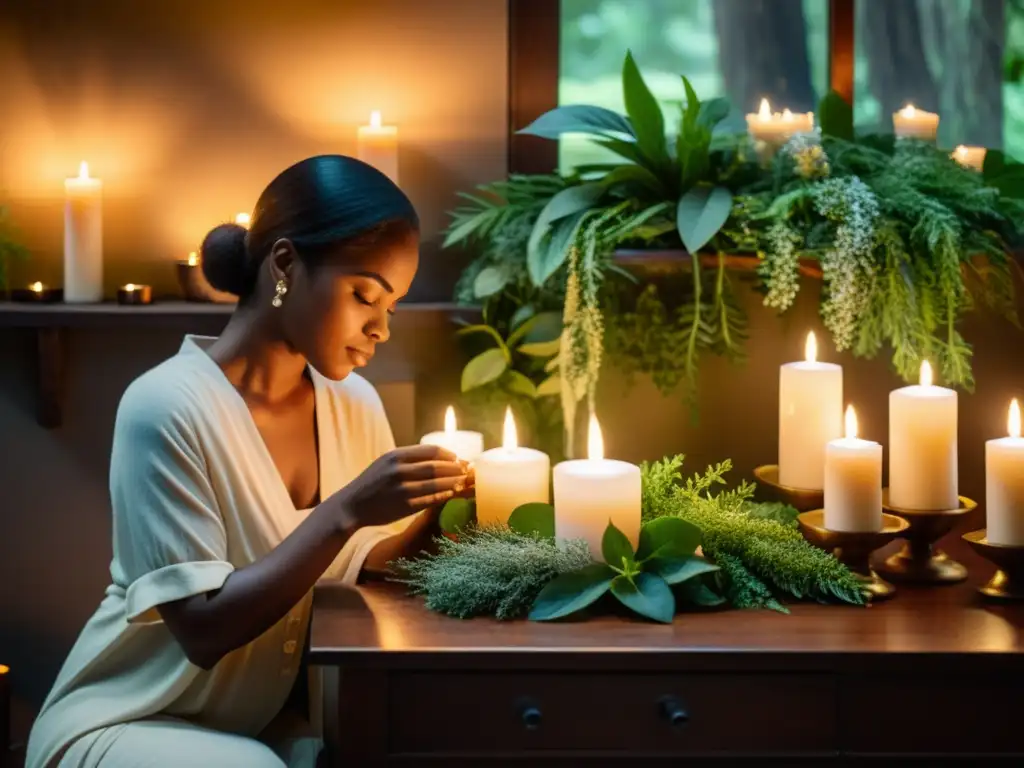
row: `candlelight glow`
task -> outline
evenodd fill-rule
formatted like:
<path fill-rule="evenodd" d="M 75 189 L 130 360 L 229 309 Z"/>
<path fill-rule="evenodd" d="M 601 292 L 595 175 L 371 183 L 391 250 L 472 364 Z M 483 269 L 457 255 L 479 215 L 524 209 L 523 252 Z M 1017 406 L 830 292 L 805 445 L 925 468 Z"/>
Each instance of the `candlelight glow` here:
<path fill-rule="evenodd" d="M 35 281 L 29 285 L 30 290 L 36 293 L 41 293 L 44 287 L 43 283 L 39 281 Z"/>
<path fill-rule="evenodd" d="M 967 158 L 968 152 L 967 147 L 964 145 L 960 145 L 956 148 L 955 152 L 958 158 L 962 160 Z"/>
<path fill-rule="evenodd" d="M 124 289 L 128 292 L 132 292 L 136 289 L 136 285 L 132 283 L 131 283 L 124 285 Z"/>
<path fill-rule="evenodd" d="M 848 405 L 845 414 L 845 437 L 848 439 L 853 439 L 857 438 L 858 428 L 858 423 L 855 411 L 852 405 Z"/>
<path fill-rule="evenodd" d="M 190 252 L 188 256 L 188 265 L 193 267 L 198 265 L 199 262 L 197 252 Z"/>
<path fill-rule="evenodd" d="M 588 460 L 604 460 L 604 445 L 601 430 L 595 414 L 591 412 L 588 428 Z"/>
<path fill-rule="evenodd" d="M 371 111 L 370 120 L 370 126 L 373 128 L 378 128 L 382 127 L 382 119 L 381 112 L 377 110 Z"/>
<path fill-rule="evenodd" d="M 905 117 L 912 118 L 916 115 L 916 110 L 913 105 L 908 103 L 900 112 L 901 115 Z"/>
<path fill-rule="evenodd" d="M 507 407 L 504 421 L 503 432 L 503 448 L 508 449 L 514 449 L 518 447 L 517 434 L 515 423 L 512 413 L 511 408 Z"/>
<path fill-rule="evenodd" d="M 769 103 L 767 99 L 763 98 L 760 103 L 758 118 L 763 121 L 771 121 L 772 115 Z"/>
<path fill-rule="evenodd" d="M 785 121 L 793 121 L 793 114 L 790 109 L 786 108 L 782 114 L 782 119 Z"/>
<path fill-rule="evenodd" d="M 817 358 L 817 347 L 816 338 L 814 332 L 811 330 L 808 334 L 805 344 L 805 362 L 816 362 Z"/>
<path fill-rule="evenodd" d="M 248 228 L 251 221 L 251 216 L 247 213 L 241 212 L 235 215 L 235 223 L 241 226 Z"/>
<path fill-rule="evenodd" d="M 444 432 L 450 434 L 457 431 L 457 425 L 455 413 L 452 406 L 448 406 L 445 413 L 444 422 Z"/>
<path fill-rule="evenodd" d="M 79 174 L 78 178 L 85 180 L 89 179 L 89 169 L 87 161 L 81 161 L 80 165 Z"/>
<path fill-rule="evenodd" d="M 921 362 L 920 373 L 920 386 L 932 386 L 933 382 L 933 372 L 930 363 L 926 360 Z"/>
<path fill-rule="evenodd" d="M 1020 438 L 1021 434 L 1021 415 L 1018 400 L 1013 398 L 1009 407 L 1008 418 L 1008 433 L 1011 438 Z"/>

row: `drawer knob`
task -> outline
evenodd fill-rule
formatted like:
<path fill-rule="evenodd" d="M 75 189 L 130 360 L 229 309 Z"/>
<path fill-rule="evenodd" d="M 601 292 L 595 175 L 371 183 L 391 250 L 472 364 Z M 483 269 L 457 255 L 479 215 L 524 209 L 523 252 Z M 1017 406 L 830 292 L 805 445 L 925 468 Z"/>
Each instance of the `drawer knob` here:
<path fill-rule="evenodd" d="M 674 728 L 680 727 L 684 725 L 689 721 L 690 715 L 679 698 L 672 695 L 665 695 L 659 701 L 659 710 L 662 717 Z"/>
<path fill-rule="evenodd" d="M 516 702 L 521 721 L 527 730 L 536 730 L 540 727 L 542 720 L 542 713 L 539 704 L 531 698 L 522 698 Z"/>

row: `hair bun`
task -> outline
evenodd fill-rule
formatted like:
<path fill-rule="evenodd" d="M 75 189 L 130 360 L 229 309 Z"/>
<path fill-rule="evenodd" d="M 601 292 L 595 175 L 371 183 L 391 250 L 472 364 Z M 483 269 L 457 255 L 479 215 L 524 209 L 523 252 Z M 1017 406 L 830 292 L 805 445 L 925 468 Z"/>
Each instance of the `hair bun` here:
<path fill-rule="evenodd" d="M 238 224 L 226 223 L 216 227 L 207 234 L 201 246 L 203 272 L 207 280 L 214 289 L 238 296 L 246 295 L 251 287 L 249 283 L 251 279 L 246 242 L 247 230 Z"/>

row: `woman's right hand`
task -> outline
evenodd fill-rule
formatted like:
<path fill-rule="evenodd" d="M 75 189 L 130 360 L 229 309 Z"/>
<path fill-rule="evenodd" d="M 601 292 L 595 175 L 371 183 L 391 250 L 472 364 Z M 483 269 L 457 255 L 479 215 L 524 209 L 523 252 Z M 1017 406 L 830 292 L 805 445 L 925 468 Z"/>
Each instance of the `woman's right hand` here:
<path fill-rule="evenodd" d="M 454 453 L 436 445 L 416 445 L 395 449 L 381 456 L 354 480 L 331 497 L 339 512 L 339 527 L 350 532 L 359 527 L 385 525 L 429 507 L 444 503 L 462 492 L 473 483 L 468 463 L 458 459 Z"/>

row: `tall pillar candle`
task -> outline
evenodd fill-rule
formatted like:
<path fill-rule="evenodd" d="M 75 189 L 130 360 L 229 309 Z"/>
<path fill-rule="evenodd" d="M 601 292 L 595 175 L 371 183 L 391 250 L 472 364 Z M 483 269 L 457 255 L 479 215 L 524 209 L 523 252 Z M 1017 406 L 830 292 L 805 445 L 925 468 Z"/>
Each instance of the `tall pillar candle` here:
<path fill-rule="evenodd" d="M 779 485 L 802 489 L 819 490 L 824 487 L 825 446 L 830 441 L 842 436 L 843 375 L 841 365 L 818 362 L 815 335 L 810 332 L 805 347 L 805 361 L 785 364 L 780 369 L 779 412 Z"/>
<path fill-rule="evenodd" d="M 550 460 L 546 453 L 528 448 L 518 447 L 515 425 L 509 408 L 505 417 L 502 447 L 489 450 L 480 454 L 474 465 L 477 523 L 482 526 L 507 523 L 512 511 L 523 504 L 537 502 L 546 503 L 550 502 Z"/>
<path fill-rule="evenodd" d="M 357 136 L 357 158 L 366 163 L 373 166 L 389 177 L 395 184 L 399 184 L 398 161 L 398 130 L 396 126 L 383 125 L 380 111 L 372 111 L 369 125 L 359 126 Z"/>
<path fill-rule="evenodd" d="M 472 462 L 476 460 L 483 451 L 483 435 L 479 432 L 458 429 L 453 407 L 449 406 L 446 411 L 443 431 L 428 433 L 421 438 L 420 443 L 438 445 L 454 453 L 462 460 Z"/>
<path fill-rule="evenodd" d="M 857 438 L 857 421 L 853 407 L 849 406 L 846 413 L 845 437 L 831 441 L 827 444 L 825 454 L 824 501 L 824 527 L 830 531 L 852 532 L 879 531 L 882 525 L 882 446 L 876 442 Z"/>
<path fill-rule="evenodd" d="M 603 441 L 597 419 L 592 414 L 589 427 L 587 459 L 561 462 L 555 466 L 553 474 L 556 540 L 584 539 L 588 542 L 592 556 L 599 562 L 603 561 L 602 539 L 609 522 L 625 534 L 636 551 L 641 524 L 641 473 L 638 466 L 622 461 L 604 459 L 603 454 Z"/>
<path fill-rule="evenodd" d="M 103 297 L 102 191 L 102 181 L 89 176 L 88 165 L 84 160 L 80 166 L 79 176 L 65 179 L 64 254 L 64 280 L 63 297 L 65 302 L 74 303 L 100 302 Z"/>
<path fill-rule="evenodd" d="M 1018 402 L 1015 398 L 1010 405 L 1008 421 L 1008 437 L 986 441 L 986 537 L 990 544 L 1009 546 L 1024 546 L 1024 440 L 1021 436 L 1021 416 Z"/>
<path fill-rule="evenodd" d="M 926 360 L 921 365 L 920 384 L 895 390 L 889 394 L 889 503 L 894 508 L 916 510 L 938 510 L 955 509 L 958 505 L 957 433 L 957 393 L 953 390 L 933 385 L 931 365 Z"/>

